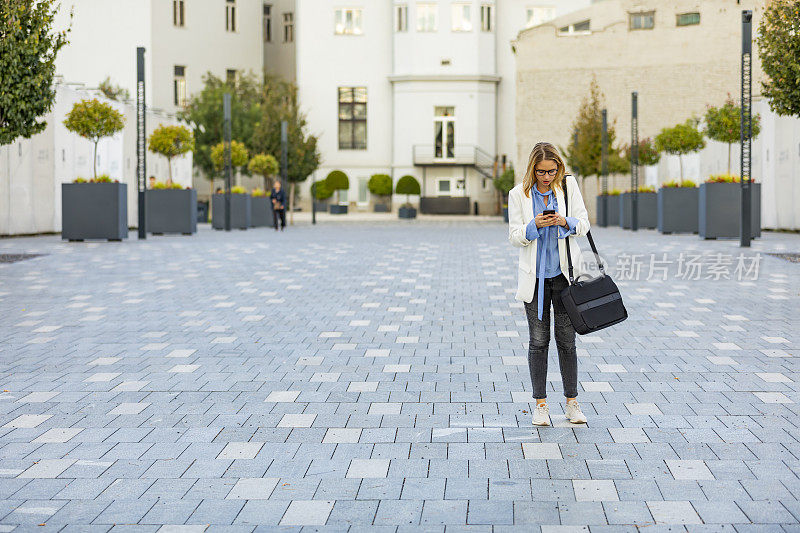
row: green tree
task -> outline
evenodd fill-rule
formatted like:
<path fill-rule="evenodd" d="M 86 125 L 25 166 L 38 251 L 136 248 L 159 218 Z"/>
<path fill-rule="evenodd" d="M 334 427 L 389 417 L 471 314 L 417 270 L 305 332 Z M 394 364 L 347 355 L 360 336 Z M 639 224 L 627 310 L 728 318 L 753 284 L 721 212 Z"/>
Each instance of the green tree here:
<path fill-rule="evenodd" d="M 55 88 L 53 82 L 57 52 L 68 42 L 67 37 L 68 30 L 53 32 L 54 20 L 59 7 L 57 0 L 1 0 L 0 5 L 0 145 L 10 144 L 18 137 L 29 138 L 45 129 L 46 121 L 38 119 L 52 108 L 55 98 Z"/>
<path fill-rule="evenodd" d="M 566 150 L 561 147 L 561 152 L 565 154 L 566 164 L 581 177 L 581 181 L 590 176 L 596 176 L 598 191 L 602 170 L 601 166 L 602 146 L 602 110 L 604 106 L 604 98 L 594 77 L 589 85 L 589 93 L 583 100 L 572 126 L 573 134 Z M 624 174 L 630 172 L 630 162 L 622 154 L 620 148 L 615 145 L 616 139 L 616 119 L 607 125 L 608 147 L 608 165 L 609 173 L 619 173 Z"/>
<path fill-rule="evenodd" d="M 330 198 L 333 194 L 333 192 L 328 185 L 326 180 L 313 182 L 310 188 L 311 190 L 312 197 L 320 201 L 324 201 Z"/>
<path fill-rule="evenodd" d="M 128 99 L 130 96 L 129 92 L 126 88 L 113 84 L 109 76 L 99 84 L 98 88 L 107 98 L 119 101 Z"/>
<path fill-rule="evenodd" d="M 225 164 L 225 152 L 224 143 L 220 142 L 212 147 L 210 153 L 210 159 L 213 165 L 214 171 L 210 176 L 212 192 L 213 192 L 214 178 L 224 170 Z M 248 151 L 244 143 L 233 140 L 231 143 L 231 164 L 233 172 L 247 165 L 248 161 Z"/>
<path fill-rule="evenodd" d="M 765 9 L 758 29 L 756 41 L 762 69 L 768 78 L 767 82 L 762 82 L 762 94 L 768 98 L 770 109 L 779 115 L 800 116 L 800 5 L 797 0 L 773 0 Z"/>
<path fill-rule="evenodd" d="M 656 148 L 654 140 L 648 137 L 649 138 L 640 139 L 638 143 L 638 160 L 639 166 L 646 166 L 658 164 L 661 155 L 658 149 Z M 629 163 L 632 161 L 631 147 L 629 143 L 627 143 L 622 146 L 620 151 L 621 157 Z"/>
<path fill-rule="evenodd" d="M 698 151 L 705 147 L 706 143 L 702 133 L 698 128 L 698 120 L 695 118 L 691 118 L 683 123 L 670 128 L 663 128 L 655 139 L 656 148 L 660 151 L 679 156 L 680 172 L 680 179 L 683 183 L 683 175 L 682 156 L 686 154 L 693 153 Z"/>
<path fill-rule="evenodd" d="M 270 153 L 269 151 L 255 150 L 252 143 L 254 130 L 262 116 L 261 85 L 259 78 L 251 73 L 242 74 L 236 83 L 229 83 L 208 72 L 203 78 L 204 86 L 202 90 L 190 98 L 186 107 L 178 113 L 179 118 L 192 125 L 195 141 L 194 166 L 200 169 L 213 184 L 216 169 L 211 157 L 211 151 L 213 147 L 224 140 L 223 135 L 224 118 L 223 111 L 223 97 L 226 92 L 231 94 L 231 131 L 232 139 L 237 139 L 244 144 L 248 151 L 255 153 Z"/>
<path fill-rule="evenodd" d="M 125 122 L 124 115 L 113 108 L 110 104 L 94 99 L 86 99 L 75 103 L 73 107 L 64 120 L 64 124 L 67 129 L 93 142 L 94 147 L 93 156 L 93 168 L 94 178 L 97 178 L 96 165 L 97 155 L 97 146 L 100 139 L 104 137 L 112 136 L 123 129 Z"/>
<path fill-rule="evenodd" d="M 411 207 L 409 195 L 419 195 L 421 191 L 419 182 L 414 176 L 406 175 L 399 179 L 395 187 L 395 192 L 398 194 L 405 194 L 407 197 L 404 207 Z"/>
<path fill-rule="evenodd" d="M 728 144 L 727 174 L 731 174 L 731 150 L 732 144 L 740 142 L 741 116 L 741 108 L 736 104 L 729 93 L 725 103 L 722 107 L 707 106 L 705 117 L 706 126 L 705 131 L 706 136 L 713 140 Z M 751 138 L 757 137 L 760 132 L 760 115 L 757 114 L 752 117 L 752 127 Z"/>
<path fill-rule="evenodd" d="M 281 121 L 287 121 L 288 150 L 287 155 L 287 176 L 290 191 L 289 224 L 293 223 L 293 214 L 297 188 L 296 184 L 305 181 L 320 165 L 320 156 L 317 146 L 317 137 L 307 133 L 307 122 L 305 114 L 300 112 L 296 85 L 286 81 L 277 76 L 266 74 L 261 89 L 261 103 L 262 115 L 253 133 L 252 143 L 258 153 L 281 154 Z"/>
<path fill-rule="evenodd" d="M 168 164 L 169 178 L 172 182 L 172 168 L 171 163 L 173 158 L 189 152 L 194 149 L 194 140 L 192 132 L 186 127 L 179 125 L 161 125 L 151 133 L 148 139 L 148 149 L 152 152 L 162 155 L 167 158 Z"/>
<path fill-rule="evenodd" d="M 269 181 L 270 177 L 278 174 L 279 166 L 275 157 L 269 154 L 257 154 L 252 158 L 248 164 L 248 169 L 251 173 L 263 176 L 264 184 L 264 189 L 267 190 L 271 188 Z"/>
<path fill-rule="evenodd" d="M 349 189 L 349 178 L 343 171 L 335 170 L 328 174 L 325 181 L 329 189 L 336 192 L 336 202 L 339 203 L 340 199 L 340 190 L 345 190 Z"/>
<path fill-rule="evenodd" d="M 509 191 L 515 186 L 515 175 L 513 166 L 509 166 L 505 171 L 503 171 L 499 177 L 493 180 L 494 187 L 498 192 L 504 205 L 507 205 L 507 198 Z"/>
<path fill-rule="evenodd" d="M 371 194 L 380 197 L 387 197 L 391 196 L 393 187 L 392 178 L 386 174 L 375 174 L 370 177 L 367 186 Z"/>

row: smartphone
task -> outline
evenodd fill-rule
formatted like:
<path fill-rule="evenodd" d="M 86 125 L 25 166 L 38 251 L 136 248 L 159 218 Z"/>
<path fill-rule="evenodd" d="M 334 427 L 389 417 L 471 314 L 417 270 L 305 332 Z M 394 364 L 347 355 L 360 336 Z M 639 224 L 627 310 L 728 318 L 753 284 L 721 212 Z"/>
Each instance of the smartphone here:
<path fill-rule="evenodd" d="M 556 211 L 552 209 L 547 209 L 543 210 L 542 214 L 547 215 L 552 215 L 556 213 Z"/>

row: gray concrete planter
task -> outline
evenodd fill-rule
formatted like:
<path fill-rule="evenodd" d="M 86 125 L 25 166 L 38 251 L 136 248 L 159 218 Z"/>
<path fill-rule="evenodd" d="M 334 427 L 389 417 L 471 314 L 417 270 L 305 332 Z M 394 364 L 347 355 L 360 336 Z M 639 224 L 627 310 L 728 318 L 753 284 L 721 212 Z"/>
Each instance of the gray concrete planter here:
<path fill-rule="evenodd" d="M 507 207 L 503 207 L 503 216 L 504 222 L 508 223 L 509 222 L 508 213 L 508 209 Z"/>
<path fill-rule="evenodd" d="M 90 239 L 111 240 L 116 241 L 127 238 L 128 234 L 127 219 L 127 185 L 123 183 L 62 183 L 62 239 L 72 241 L 79 241 Z"/>
<path fill-rule="evenodd" d="M 314 203 L 314 207 L 317 213 L 318 212 L 327 212 L 328 210 L 328 205 L 330 205 L 326 202 L 320 202 L 318 201 Z"/>
<path fill-rule="evenodd" d="M 330 211 L 330 214 L 347 214 L 348 212 L 348 206 L 346 205 L 331 204 L 329 207 Z"/>
<path fill-rule="evenodd" d="M 145 192 L 146 198 L 146 220 L 147 232 L 155 234 L 174 233 L 191 234 L 197 232 L 197 198 L 196 191 L 192 189 L 150 189 Z"/>
<path fill-rule="evenodd" d="M 657 193 L 657 227 L 660 232 L 665 234 L 678 233 L 698 233 L 698 211 L 699 191 L 698 187 L 661 187 Z"/>
<path fill-rule="evenodd" d="M 251 197 L 251 227 L 268 227 L 274 225 L 273 216 L 273 212 L 271 198 L 266 196 L 262 197 Z"/>
<path fill-rule="evenodd" d="M 247 229 L 251 223 L 251 203 L 249 194 L 231 194 L 231 229 Z M 215 229 L 225 229 L 225 194 L 214 194 L 212 201 L 212 227 Z"/>
<path fill-rule="evenodd" d="M 699 188 L 698 231 L 700 237 L 706 239 L 729 238 L 738 238 L 740 233 L 741 209 L 741 185 L 737 183 L 701 183 Z M 751 190 L 751 238 L 760 238 L 761 214 L 761 183 L 753 183 Z"/>
<path fill-rule="evenodd" d="M 637 203 L 637 228 L 655 229 L 657 226 L 657 196 L 655 192 L 639 192 Z M 627 192 L 620 194 L 619 205 L 619 226 L 625 229 L 631 229 L 632 225 L 632 199 L 633 193 Z"/>
<path fill-rule="evenodd" d="M 389 204 L 385 203 L 377 203 L 373 205 L 374 209 L 374 212 L 379 213 L 386 213 L 390 212 L 390 208 Z"/>
<path fill-rule="evenodd" d="M 615 226 L 619 226 L 619 199 L 617 195 L 598 195 L 596 198 L 597 215 L 596 222 L 599 227 Z"/>
<path fill-rule="evenodd" d="M 410 207 L 400 207 L 398 211 L 399 218 L 410 219 L 416 218 L 417 214 L 416 208 Z"/>

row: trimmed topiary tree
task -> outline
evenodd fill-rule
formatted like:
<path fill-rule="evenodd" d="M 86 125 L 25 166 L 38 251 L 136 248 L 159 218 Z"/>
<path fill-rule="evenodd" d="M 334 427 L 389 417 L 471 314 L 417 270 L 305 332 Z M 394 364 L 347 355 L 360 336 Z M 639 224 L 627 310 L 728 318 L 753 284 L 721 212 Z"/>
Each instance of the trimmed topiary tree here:
<path fill-rule="evenodd" d="M 87 99 L 75 103 L 72 109 L 67 115 L 64 124 L 68 130 L 93 142 L 94 147 L 93 154 L 93 176 L 97 179 L 96 164 L 97 144 L 101 138 L 112 136 L 123 129 L 125 122 L 124 115 L 108 104 L 95 99 Z"/>
<path fill-rule="evenodd" d="M 375 174 L 370 177 L 367 185 L 369 192 L 379 198 L 382 198 L 384 202 L 391 197 L 393 187 L 392 178 L 386 174 Z M 385 206 L 380 208 L 385 210 Z"/>
<path fill-rule="evenodd" d="M 419 182 L 414 176 L 406 175 L 399 179 L 394 190 L 398 194 L 405 194 L 407 198 L 404 207 L 411 207 L 409 195 L 419 195 L 421 191 Z"/>
<path fill-rule="evenodd" d="M 148 139 L 148 149 L 152 152 L 162 155 L 167 158 L 170 182 L 172 180 L 172 171 L 171 162 L 174 157 L 179 156 L 194 150 L 194 139 L 191 130 L 183 126 L 177 125 L 161 125 L 155 129 Z"/>
<path fill-rule="evenodd" d="M 263 176 L 264 182 L 264 189 L 266 190 L 271 188 L 270 177 L 276 175 L 279 170 L 279 166 L 275 157 L 269 154 L 256 154 L 250 161 L 248 165 L 248 169 L 251 173 Z"/>
<path fill-rule="evenodd" d="M 324 201 L 330 198 L 333 194 L 333 192 L 328 185 L 326 180 L 313 182 L 310 188 L 312 196 L 320 201 Z"/>
<path fill-rule="evenodd" d="M 243 142 L 235 141 L 231 141 L 231 165 L 234 172 L 248 163 L 248 152 Z M 225 161 L 224 155 L 225 151 L 223 141 L 211 147 L 210 157 L 215 169 L 220 172 L 224 169 Z M 214 176 L 211 177 L 212 186 L 212 194 L 213 192 Z"/>
<path fill-rule="evenodd" d="M 349 189 L 349 180 L 347 175 L 343 171 L 335 170 L 328 174 L 325 181 L 329 189 L 336 192 L 336 203 L 338 204 L 340 200 L 340 196 L 339 191 Z"/>
<path fill-rule="evenodd" d="M 660 151 L 679 156 L 680 172 L 680 178 L 683 182 L 683 175 L 682 156 L 686 154 L 693 153 L 698 151 L 705 147 L 706 143 L 702 133 L 697 128 L 697 119 L 691 118 L 685 122 L 670 128 L 663 128 L 655 139 L 656 148 Z"/>
<path fill-rule="evenodd" d="M 727 174 L 730 174 L 731 164 L 731 151 L 732 143 L 740 143 L 741 111 L 740 107 L 736 105 L 729 93 L 725 103 L 722 107 L 707 106 L 705 117 L 706 126 L 705 133 L 710 139 L 728 144 Z M 752 116 L 752 130 L 751 134 L 752 138 L 757 137 L 760 132 L 760 115 L 756 114 Z"/>

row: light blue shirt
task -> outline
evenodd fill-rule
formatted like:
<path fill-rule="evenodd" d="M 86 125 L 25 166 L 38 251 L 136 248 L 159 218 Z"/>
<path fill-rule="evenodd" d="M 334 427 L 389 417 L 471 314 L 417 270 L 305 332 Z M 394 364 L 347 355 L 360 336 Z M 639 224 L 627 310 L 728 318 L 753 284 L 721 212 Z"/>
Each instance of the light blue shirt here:
<path fill-rule="evenodd" d="M 544 279 L 556 276 L 561 273 L 557 239 L 566 237 L 575 233 L 578 219 L 567 215 L 566 219 L 569 230 L 561 226 L 545 226 L 537 229 L 534 219 L 527 225 L 525 237 L 529 240 L 539 239 L 537 250 L 536 265 L 538 301 L 538 317 L 541 321 L 543 317 Z M 541 193 L 534 184 L 531 190 L 534 217 L 542 213 L 544 209 L 553 209 L 558 211 L 557 199 L 552 189 L 546 193 Z M 544 198 L 548 198 L 547 207 L 544 202 Z"/>

